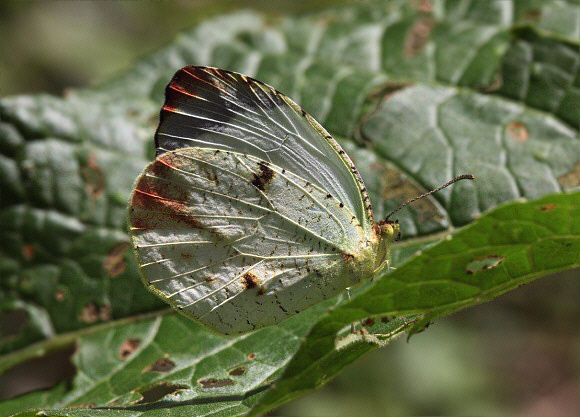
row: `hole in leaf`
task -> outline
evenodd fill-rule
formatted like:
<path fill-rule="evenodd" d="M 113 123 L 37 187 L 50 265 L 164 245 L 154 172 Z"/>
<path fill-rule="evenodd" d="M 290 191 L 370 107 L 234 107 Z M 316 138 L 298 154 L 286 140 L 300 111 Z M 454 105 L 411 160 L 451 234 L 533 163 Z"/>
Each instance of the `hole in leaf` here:
<path fill-rule="evenodd" d="M 158 401 L 164 397 L 169 394 L 173 394 L 181 390 L 190 388 L 186 385 L 180 385 L 167 383 L 163 382 L 150 387 L 143 389 L 143 391 L 139 391 L 139 393 L 143 398 L 135 404 L 143 404 Z"/>
<path fill-rule="evenodd" d="M 42 356 L 33 358 L 14 366 L 10 368 L 0 375 L 0 401 L 2 401 L 32 392 L 36 391 L 49 389 L 64 381 L 70 381 L 76 373 L 76 367 L 71 363 L 71 358 L 76 349 L 76 345 L 71 345 L 58 350 L 52 351 L 47 353 Z"/>
<path fill-rule="evenodd" d="M 491 255 L 489 256 L 475 259 L 468 264 L 466 268 L 466 272 L 471 275 L 475 274 L 483 270 L 493 269 L 499 266 L 505 259 L 505 257 L 497 255 Z"/>
<path fill-rule="evenodd" d="M 175 363 L 169 359 L 165 358 L 163 358 L 158 360 L 152 365 L 151 365 L 144 370 L 144 372 L 160 372 L 165 373 L 170 371 L 174 369 L 175 367 Z"/>
<path fill-rule="evenodd" d="M 232 376 L 241 376 L 245 374 L 247 369 L 246 368 L 245 366 L 241 366 L 229 371 L 229 375 Z"/>
<path fill-rule="evenodd" d="M 205 388 L 216 388 L 234 385 L 235 383 L 233 380 L 229 379 L 220 379 L 210 378 L 208 379 L 200 380 L 198 381 L 204 389 Z"/>
<path fill-rule="evenodd" d="M 140 345 L 140 339 L 129 339 L 121 346 L 120 351 L 120 357 L 121 359 L 125 359 L 129 357 L 135 350 L 137 350 Z"/>

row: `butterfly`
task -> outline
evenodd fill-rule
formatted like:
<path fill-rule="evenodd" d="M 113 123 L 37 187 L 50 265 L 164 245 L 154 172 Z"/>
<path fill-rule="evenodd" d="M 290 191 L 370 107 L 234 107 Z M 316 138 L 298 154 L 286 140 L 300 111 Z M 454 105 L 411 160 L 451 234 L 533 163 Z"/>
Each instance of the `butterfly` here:
<path fill-rule="evenodd" d="M 211 67 L 189 66 L 178 70 L 168 85 L 155 137 L 156 157 L 137 178 L 129 203 L 129 227 L 132 244 L 137 254 L 142 278 L 146 287 L 182 313 L 221 333 L 230 334 L 245 332 L 276 323 L 371 277 L 388 264 L 389 245 L 400 237 L 399 222 L 387 220 L 375 222 L 369 197 L 359 172 L 341 147 L 323 127 L 291 99 L 266 84 L 244 75 Z"/>

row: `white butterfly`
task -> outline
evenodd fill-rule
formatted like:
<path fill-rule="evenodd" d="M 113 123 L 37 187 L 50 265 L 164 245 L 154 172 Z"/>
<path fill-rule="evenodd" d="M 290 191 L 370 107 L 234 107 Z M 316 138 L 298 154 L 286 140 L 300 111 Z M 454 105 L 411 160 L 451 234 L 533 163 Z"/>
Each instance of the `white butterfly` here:
<path fill-rule="evenodd" d="M 272 88 L 247 76 L 215 68 L 190 66 L 179 70 L 168 85 L 156 135 L 157 157 L 138 178 L 130 199 L 129 220 L 132 242 L 137 253 L 144 282 L 149 289 L 183 313 L 222 333 L 239 333 L 278 322 L 371 277 L 388 263 L 388 246 L 400 235 L 398 222 L 374 222 L 369 196 L 355 166 L 335 140 L 309 115 L 290 99 Z"/>

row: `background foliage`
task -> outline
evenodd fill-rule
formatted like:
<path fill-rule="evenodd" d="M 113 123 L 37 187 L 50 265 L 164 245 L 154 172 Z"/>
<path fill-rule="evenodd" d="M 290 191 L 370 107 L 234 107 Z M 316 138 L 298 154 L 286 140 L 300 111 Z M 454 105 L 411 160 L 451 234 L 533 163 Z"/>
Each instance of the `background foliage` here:
<path fill-rule="evenodd" d="M 245 11 L 214 17 L 181 34 L 164 47 L 90 89 L 70 91 L 62 98 L 41 94 L 4 98 L 0 103 L 0 223 L 1 356 L 2 415 L 35 407 L 54 409 L 74 405 L 70 411 L 46 411 L 49 415 L 162 414 L 169 407 L 174 414 L 239 414 L 264 411 L 321 385 L 351 362 L 377 346 L 367 341 L 335 338 L 336 332 L 369 315 L 408 316 L 368 327 L 387 341 L 400 332 L 420 329 L 432 318 L 481 302 L 541 276 L 578 266 L 578 194 L 560 194 L 578 187 L 580 172 L 579 120 L 580 88 L 580 6 L 575 2 L 388 2 L 350 4 L 289 17 Z M 133 180 L 152 155 L 152 136 L 164 86 L 175 70 L 185 64 L 212 65 L 244 72 L 271 84 L 299 102 L 343 143 L 366 179 L 378 219 L 401 200 L 439 184 L 455 174 L 469 171 L 479 177 L 475 184 L 461 184 L 400 214 L 405 240 L 392 253 L 398 269 L 373 286 L 362 287 L 348 304 L 340 297 L 279 325 L 234 339 L 214 335 L 168 311 L 141 286 L 125 232 L 125 204 Z M 405 344 L 402 338 L 371 354 L 334 385 L 284 410 L 293 414 L 322 414 L 325 402 L 333 414 L 351 414 L 362 409 L 416 414 L 473 413 L 567 414 L 580 407 L 574 394 L 580 387 L 577 318 L 578 270 L 543 280 L 500 301 L 465 311 L 428 329 Z M 167 23 L 142 26 L 151 10 L 122 7 L 120 16 L 131 19 L 134 34 L 157 34 Z M 19 377 L 28 390 L 40 370 L 53 363 L 46 389 L 9 399 Z M 93 67 L 109 67 L 115 32 L 106 31 L 103 42 L 85 42 L 81 49 L 106 51 Z M 46 17 L 37 20 L 65 37 L 81 30 L 55 30 Z M 31 69 L 27 64 L 22 72 L 11 71 L 8 79 L 23 79 Z M 488 213 L 503 202 L 544 197 L 529 203 L 516 202 Z M 194 23 L 187 13 L 179 13 L 177 26 Z M 18 17 L 19 6 L 2 6 Z M 349 394 L 330 395 L 344 385 Z M 46 77 L 46 59 L 37 62 Z M 165 18 L 172 23 L 176 13 L 170 10 Z M 444 235 L 452 239 L 432 248 Z M 52 46 L 51 59 L 63 52 Z M 419 249 L 423 254 L 405 263 Z M 375 371 L 374 376 L 362 372 L 365 367 Z"/>

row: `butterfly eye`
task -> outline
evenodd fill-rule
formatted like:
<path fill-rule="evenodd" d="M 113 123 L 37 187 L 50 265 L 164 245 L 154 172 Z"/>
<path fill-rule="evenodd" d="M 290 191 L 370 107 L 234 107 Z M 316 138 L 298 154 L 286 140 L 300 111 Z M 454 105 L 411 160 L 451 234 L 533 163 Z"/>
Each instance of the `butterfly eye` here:
<path fill-rule="evenodd" d="M 401 238 L 400 226 L 397 219 L 394 221 L 384 221 L 379 224 L 380 228 L 380 233 L 381 239 L 385 239 L 386 241 L 391 242 L 397 241 Z"/>

